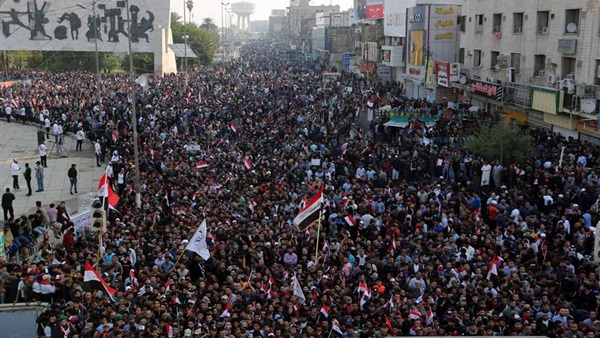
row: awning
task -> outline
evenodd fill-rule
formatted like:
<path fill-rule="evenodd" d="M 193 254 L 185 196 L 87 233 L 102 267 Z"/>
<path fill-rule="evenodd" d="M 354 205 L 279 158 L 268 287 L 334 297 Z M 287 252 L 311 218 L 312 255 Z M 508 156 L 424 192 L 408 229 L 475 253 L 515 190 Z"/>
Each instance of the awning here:
<path fill-rule="evenodd" d="M 394 127 L 405 128 L 408 124 L 408 122 L 402 122 L 392 121 L 389 121 L 383 125 L 389 127 Z"/>
<path fill-rule="evenodd" d="M 174 53 L 177 58 L 185 58 L 183 57 L 192 58 L 197 58 L 196 54 L 194 53 L 189 45 L 187 45 L 187 51 L 186 48 L 186 44 L 180 43 L 176 43 L 178 44 L 169 44 L 168 46 Z"/>

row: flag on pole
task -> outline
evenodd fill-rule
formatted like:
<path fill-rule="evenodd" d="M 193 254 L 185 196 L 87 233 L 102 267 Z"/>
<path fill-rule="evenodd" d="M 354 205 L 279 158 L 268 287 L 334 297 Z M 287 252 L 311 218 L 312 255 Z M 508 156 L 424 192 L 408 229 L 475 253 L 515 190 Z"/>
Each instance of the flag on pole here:
<path fill-rule="evenodd" d="M 493 256 L 495 257 L 491 260 L 487 275 L 487 279 L 490 280 L 492 276 L 492 274 L 498 276 L 498 268 L 502 265 L 503 259 L 498 256 Z"/>
<path fill-rule="evenodd" d="M 172 326 L 167 323 L 166 325 L 165 323 L 165 331 L 168 338 L 173 338 L 174 336 L 174 332 Z"/>
<path fill-rule="evenodd" d="M 340 327 L 339 322 L 337 319 L 334 319 L 332 322 L 332 330 L 340 334 L 341 335 L 343 335 L 343 333 Z"/>
<path fill-rule="evenodd" d="M 206 220 L 203 221 L 187 245 L 186 250 L 194 252 L 207 261 L 210 257 L 210 254 L 206 240 L 207 230 Z"/>
<path fill-rule="evenodd" d="M 367 301 L 371 298 L 371 291 L 367 286 L 364 290 L 360 300 L 360 307 L 362 308 Z"/>
<path fill-rule="evenodd" d="M 326 305 L 322 305 L 320 312 L 326 317 L 324 318 L 328 318 L 329 316 L 329 307 Z"/>
<path fill-rule="evenodd" d="M 237 132 L 237 128 L 236 124 L 232 123 L 230 126 L 231 130 L 235 133 Z"/>
<path fill-rule="evenodd" d="M 108 203 L 108 207 L 114 209 L 119 202 L 120 198 L 114 191 L 110 185 L 108 181 L 108 176 L 106 171 L 102 176 L 99 182 L 98 187 L 98 197 L 103 197 L 106 199 L 106 203 Z"/>
<path fill-rule="evenodd" d="M 228 303 L 225 308 L 221 315 L 219 316 L 222 318 L 226 317 L 230 317 L 230 312 L 232 305 L 231 303 Z"/>
<path fill-rule="evenodd" d="M 105 281 L 101 277 L 99 273 L 87 262 L 85 263 L 84 280 L 85 285 L 91 289 L 101 291 L 109 297 L 111 301 L 115 301 L 113 297 L 116 292 L 116 290 L 107 285 Z"/>
<path fill-rule="evenodd" d="M 356 219 L 355 221 L 354 216 L 349 214 L 344 219 L 348 225 L 352 227 L 356 225 Z"/>
<path fill-rule="evenodd" d="M 301 231 L 303 231 L 307 229 L 315 223 L 319 221 L 320 213 L 323 203 L 323 195 L 324 187 L 322 184 L 321 186 L 315 195 L 311 199 L 307 204 L 305 208 L 300 211 L 293 221 L 294 225 Z"/>
<path fill-rule="evenodd" d="M 386 315 L 385 320 L 386 326 L 390 335 L 395 335 L 395 330 L 394 330 L 391 322 L 387 316 Z"/>
<path fill-rule="evenodd" d="M 208 167 L 208 163 L 204 161 L 201 161 L 196 163 L 196 168 L 199 169 L 203 169 Z"/>
<path fill-rule="evenodd" d="M 301 286 L 299 282 L 298 281 L 296 276 L 294 276 L 293 279 L 293 293 L 298 299 L 300 303 L 304 303 L 306 300 L 306 299 Z"/>
<path fill-rule="evenodd" d="M 246 169 L 251 170 L 253 167 L 252 163 L 248 157 L 244 157 L 244 167 L 245 165 Z"/>
<path fill-rule="evenodd" d="M 434 318 L 434 314 L 431 309 L 428 309 L 427 312 L 426 323 L 427 325 L 431 325 L 433 322 Z"/>
<path fill-rule="evenodd" d="M 409 313 L 409 318 L 412 319 L 417 320 L 415 319 L 420 319 L 422 315 L 421 312 L 415 309 L 411 309 Z"/>

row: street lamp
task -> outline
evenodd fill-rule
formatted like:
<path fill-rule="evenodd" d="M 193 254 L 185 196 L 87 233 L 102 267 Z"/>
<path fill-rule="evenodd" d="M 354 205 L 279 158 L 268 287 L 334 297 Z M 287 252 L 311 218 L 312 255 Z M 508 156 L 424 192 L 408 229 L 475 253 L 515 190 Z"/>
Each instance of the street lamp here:
<path fill-rule="evenodd" d="M 136 104 L 135 87 L 133 61 L 131 34 L 131 22 L 130 15 L 129 0 L 126 0 L 127 23 L 128 27 L 128 47 L 129 55 L 130 77 L 130 83 L 132 102 L 132 115 L 133 135 L 134 157 L 134 163 L 135 183 L 136 203 L 137 207 L 141 207 L 141 191 L 140 182 L 139 159 L 138 140 L 137 123 Z"/>
<path fill-rule="evenodd" d="M 224 40 L 223 42 L 224 36 L 224 6 L 228 6 L 230 4 L 228 3 L 221 2 L 221 42 L 221 46 L 222 58 L 224 58 Z"/>
<path fill-rule="evenodd" d="M 98 41 L 97 17 L 96 14 L 96 0 L 92 1 L 92 13 L 93 17 L 92 24 L 92 28 L 94 32 L 95 56 L 96 71 L 97 81 L 97 93 L 98 107 L 101 111 L 101 104 L 102 100 L 101 93 L 101 79 L 99 67 Z M 87 9 L 86 5 L 79 3 L 78 2 L 77 6 L 83 9 Z"/>

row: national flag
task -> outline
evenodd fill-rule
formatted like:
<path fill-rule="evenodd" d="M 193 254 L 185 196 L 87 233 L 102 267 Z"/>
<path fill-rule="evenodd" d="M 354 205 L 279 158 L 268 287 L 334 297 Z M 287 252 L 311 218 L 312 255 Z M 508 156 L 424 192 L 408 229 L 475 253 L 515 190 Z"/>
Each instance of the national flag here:
<path fill-rule="evenodd" d="M 348 143 L 344 143 L 341 148 L 342 154 L 343 155 L 345 155 L 347 151 Z"/>
<path fill-rule="evenodd" d="M 273 277 L 270 277 L 268 281 L 268 285 L 271 286 L 273 286 L 275 283 L 275 281 Z"/>
<path fill-rule="evenodd" d="M 139 283 L 137 277 L 136 279 L 135 271 L 132 267 L 130 270 L 130 280 L 134 289 L 137 289 L 139 287 Z"/>
<path fill-rule="evenodd" d="M 168 280 L 165 284 L 165 292 L 169 290 L 171 284 L 171 280 Z"/>
<path fill-rule="evenodd" d="M 293 221 L 294 225 L 301 231 L 304 231 L 318 221 L 321 215 L 321 210 L 323 203 L 323 195 L 324 187 L 323 184 L 307 204 L 305 208 L 300 211 Z"/>
<path fill-rule="evenodd" d="M 169 194 L 166 190 L 165 193 L 163 200 L 165 201 L 165 203 L 167 206 L 168 208 L 170 205 Z"/>
<path fill-rule="evenodd" d="M 343 333 L 340 327 L 339 322 L 337 319 L 334 319 L 332 322 L 332 330 L 340 334 L 341 335 L 343 335 Z"/>
<path fill-rule="evenodd" d="M 298 209 L 301 210 L 305 208 L 306 206 L 307 201 L 306 197 L 305 198 L 304 196 L 298 205 Z"/>
<path fill-rule="evenodd" d="M 412 319 L 416 320 L 421 318 L 422 315 L 421 312 L 415 309 L 413 309 L 409 311 L 409 318 Z"/>
<path fill-rule="evenodd" d="M 221 315 L 219 316 L 222 318 L 226 317 L 230 317 L 230 312 L 232 305 L 231 303 L 228 303 L 225 308 Z"/>
<path fill-rule="evenodd" d="M 195 305 L 195 304 L 197 300 L 198 299 L 194 297 L 189 299 L 188 298 L 188 303 L 193 304 L 191 305 Z"/>
<path fill-rule="evenodd" d="M 181 305 L 181 302 L 178 296 L 179 295 L 176 295 L 174 301 L 175 304 Z"/>
<path fill-rule="evenodd" d="M 386 326 L 390 335 L 395 335 L 395 330 L 394 330 L 391 322 L 387 316 L 386 315 L 385 320 Z"/>
<path fill-rule="evenodd" d="M 186 250 L 194 252 L 207 261 L 210 257 L 210 254 L 207 243 L 206 239 L 207 233 L 207 229 L 206 220 L 203 221 L 187 245 Z"/>
<path fill-rule="evenodd" d="M 347 215 L 344 219 L 348 225 L 352 227 L 356 225 L 356 221 L 353 215 Z"/>
<path fill-rule="evenodd" d="M 235 133 L 237 132 L 237 128 L 236 124 L 233 123 L 231 124 L 230 125 L 231 130 Z"/>
<path fill-rule="evenodd" d="M 301 307 L 301 305 L 299 304 L 295 304 L 294 306 L 294 310 L 297 311 L 299 311 Z"/>
<path fill-rule="evenodd" d="M 427 310 L 426 325 L 431 325 L 433 322 L 434 318 L 434 314 L 432 310 L 430 309 Z"/>
<path fill-rule="evenodd" d="M 359 287 L 358 285 L 357 291 L 359 294 L 363 292 L 364 290 L 368 289 L 368 288 L 367 284 L 363 282 L 359 282 Z"/>
<path fill-rule="evenodd" d="M 107 285 L 105 281 L 101 277 L 99 273 L 87 262 L 85 264 L 84 279 L 84 283 L 88 288 L 101 291 L 107 295 L 112 301 L 115 301 L 113 297 L 116 292 L 116 290 Z"/>
<path fill-rule="evenodd" d="M 152 160 L 153 158 L 154 160 L 154 152 L 153 148 L 149 147 L 151 148 L 148 148 L 148 152 Z"/>
<path fill-rule="evenodd" d="M 498 276 L 498 269 L 501 267 L 503 260 L 502 258 L 498 256 L 494 256 L 490 263 L 490 265 L 488 269 L 487 278 L 489 281 L 491 278 L 491 276 L 492 274 Z"/>
<path fill-rule="evenodd" d="M 245 165 L 246 169 L 251 170 L 253 167 L 251 160 L 247 157 L 244 157 L 244 167 Z"/>
<path fill-rule="evenodd" d="M 204 161 L 201 161 L 196 163 L 196 168 L 199 169 L 203 169 L 208 167 L 208 163 Z"/>
<path fill-rule="evenodd" d="M 371 298 L 371 291 L 367 286 L 363 291 L 360 301 L 360 307 L 362 308 L 367 301 Z"/>
<path fill-rule="evenodd" d="M 174 332 L 172 326 L 168 324 L 165 324 L 165 331 L 168 338 L 173 338 L 174 336 Z"/>
<path fill-rule="evenodd" d="M 120 198 L 114 191 L 110 185 L 108 180 L 108 176 L 106 171 L 102 176 L 99 182 L 98 187 L 98 197 L 104 197 L 106 202 L 104 203 L 108 203 L 108 207 L 114 209 L 119 202 Z"/>
<path fill-rule="evenodd" d="M 330 317 L 329 316 L 329 307 L 326 305 L 322 305 L 321 309 L 320 310 L 320 311 L 325 317 L 326 318 Z"/>
<path fill-rule="evenodd" d="M 386 304 L 385 307 L 387 307 L 390 309 L 390 313 L 395 307 L 395 305 L 393 301 L 393 295 L 391 295 L 389 300 Z"/>
<path fill-rule="evenodd" d="M 248 207 L 250 210 L 252 214 L 256 211 L 255 210 L 257 203 L 254 201 L 250 200 L 248 203 Z"/>
<path fill-rule="evenodd" d="M 293 293 L 298 299 L 300 303 L 304 303 L 306 300 L 306 299 L 301 286 L 299 282 L 298 281 L 296 276 L 294 276 L 293 279 Z"/>

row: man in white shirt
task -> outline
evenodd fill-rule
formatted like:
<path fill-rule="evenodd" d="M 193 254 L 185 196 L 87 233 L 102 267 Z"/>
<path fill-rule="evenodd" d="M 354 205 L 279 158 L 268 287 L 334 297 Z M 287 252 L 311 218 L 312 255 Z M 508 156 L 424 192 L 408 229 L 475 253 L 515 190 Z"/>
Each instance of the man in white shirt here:
<path fill-rule="evenodd" d="M 82 151 L 82 147 L 83 141 L 85 137 L 85 133 L 84 133 L 82 128 L 79 128 L 75 136 L 77 141 L 76 147 L 76 151 Z"/>
<path fill-rule="evenodd" d="M 56 121 L 53 125 L 53 134 L 55 137 L 55 144 L 58 144 L 59 140 L 60 132 L 60 127 L 58 123 Z"/>
<path fill-rule="evenodd" d="M 96 157 L 97 167 L 99 167 L 101 166 L 100 162 L 102 154 L 102 150 L 100 142 L 97 139 L 94 146 L 95 150 L 95 153 Z"/>
<path fill-rule="evenodd" d="M 7 123 L 10 123 L 10 119 L 12 114 L 12 109 L 8 104 L 5 109 L 6 119 L 7 117 Z"/>
<path fill-rule="evenodd" d="M 38 146 L 38 148 L 40 159 L 41 165 L 46 168 L 47 168 L 47 153 L 48 149 L 45 143 L 45 141 L 41 141 L 43 142 Z"/>
<path fill-rule="evenodd" d="M 13 179 L 13 189 L 20 190 L 18 179 L 18 175 L 19 175 L 21 169 L 18 163 L 18 159 L 14 159 L 10 167 L 11 174 Z"/>
<path fill-rule="evenodd" d="M 49 138 L 50 130 L 51 126 L 51 122 L 47 115 L 43 122 L 44 127 L 46 131 L 46 138 Z"/>

